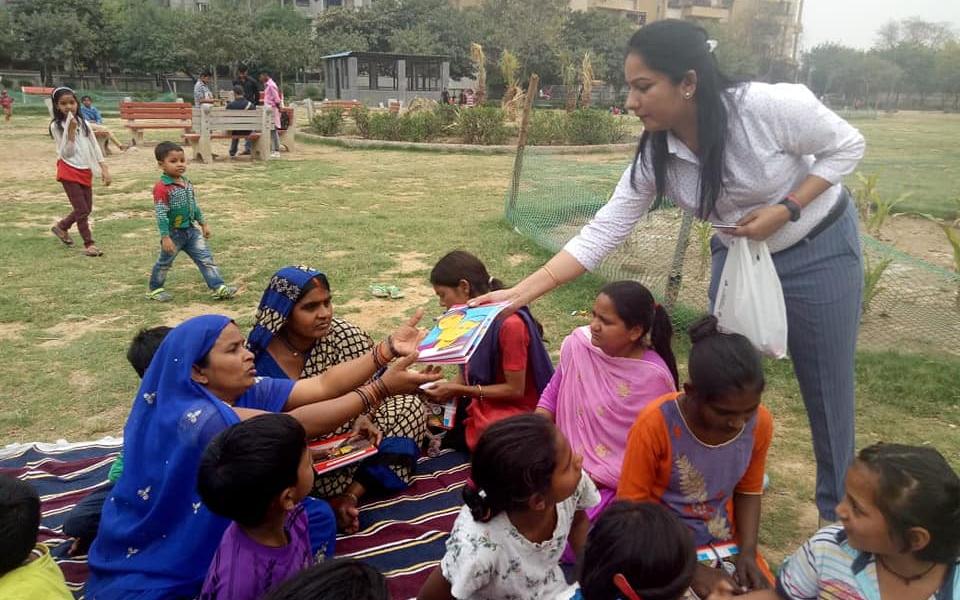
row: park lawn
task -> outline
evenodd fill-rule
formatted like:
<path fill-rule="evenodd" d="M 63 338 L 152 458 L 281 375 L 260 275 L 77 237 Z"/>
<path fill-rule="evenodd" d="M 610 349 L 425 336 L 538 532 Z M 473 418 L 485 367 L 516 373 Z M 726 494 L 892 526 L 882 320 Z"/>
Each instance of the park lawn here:
<path fill-rule="evenodd" d="M 957 142 L 960 137 L 960 114 L 946 114 L 935 112 L 906 111 L 893 114 L 880 113 L 877 119 L 855 119 L 850 122 L 861 131 L 867 140 L 867 152 L 858 169 L 863 174 L 879 174 L 879 190 L 884 198 L 894 198 L 911 191 L 911 196 L 895 208 L 893 212 L 915 212 L 931 214 L 939 218 L 955 219 L 960 216 L 960 163 Z M 847 184 L 856 187 L 856 180 L 850 179 Z"/>
<path fill-rule="evenodd" d="M 460 247 L 479 253 L 495 276 L 512 283 L 544 261 L 548 255 L 503 223 L 503 203 L 512 157 L 345 150 L 301 143 L 298 153 L 265 164 L 240 161 L 191 166 L 189 171 L 214 234 L 210 245 L 226 279 L 240 287 L 239 295 L 229 302 L 212 302 L 193 263 L 182 255 L 171 271 L 167 286 L 176 299 L 167 305 L 148 302 L 143 297 L 158 245 L 149 192 L 158 175 L 150 146 L 110 158 L 115 181 L 111 188 L 95 187 L 94 234 L 106 256 L 93 260 L 59 244 L 47 230 L 52 222 L 67 211 L 67 202 L 53 176 L 53 148 L 41 117 L 29 117 L 0 128 L 0 141 L 8 150 L 0 161 L 0 279 L 0 444 L 35 440 L 84 439 L 120 433 L 138 382 L 124 357 L 125 346 L 137 329 L 161 324 L 174 325 L 190 316 L 216 311 L 233 316 L 245 331 L 251 326 L 260 294 L 274 270 L 288 264 L 307 263 L 329 273 L 337 312 L 380 336 L 421 305 L 433 316 L 441 312 L 427 280 L 431 265 L 446 251 Z M 860 445 L 880 440 L 933 444 L 960 467 L 960 389 L 956 386 L 960 363 L 955 359 L 887 353 L 861 353 L 858 367 Z M 813 461 L 805 412 L 788 362 L 769 362 L 766 401 L 775 416 L 777 429 L 768 467 L 773 484 L 765 499 L 762 540 L 769 557 L 777 562 L 815 529 Z M 556 352 L 565 334 L 588 321 L 570 312 L 589 309 L 601 280 L 589 276 L 538 301 L 533 310 L 543 323 L 551 351 Z M 372 299 L 366 289 L 377 282 L 400 284 L 407 296 L 397 301 Z M 863 128 L 876 155 L 888 153 L 867 126 Z M 950 185 L 941 166 L 927 178 Z M 683 371 L 687 346 L 681 336 L 677 354 Z M 890 183 L 903 178 L 903 169 L 890 167 Z"/>

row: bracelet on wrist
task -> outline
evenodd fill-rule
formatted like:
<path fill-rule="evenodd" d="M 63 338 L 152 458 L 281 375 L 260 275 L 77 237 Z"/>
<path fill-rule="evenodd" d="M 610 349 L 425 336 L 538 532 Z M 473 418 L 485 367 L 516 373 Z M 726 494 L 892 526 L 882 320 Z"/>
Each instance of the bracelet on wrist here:
<path fill-rule="evenodd" d="M 560 287 L 561 283 L 558 277 L 554 273 L 547 265 L 543 265 L 541 268 L 545 271 L 552 280 L 555 287 Z"/>

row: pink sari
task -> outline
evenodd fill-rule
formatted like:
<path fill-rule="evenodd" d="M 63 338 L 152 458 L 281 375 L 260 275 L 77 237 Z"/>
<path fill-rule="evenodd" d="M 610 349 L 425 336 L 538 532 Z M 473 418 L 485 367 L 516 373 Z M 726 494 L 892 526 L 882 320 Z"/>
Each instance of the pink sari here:
<path fill-rule="evenodd" d="M 566 435 L 573 451 L 583 455 L 583 468 L 597 485 L 602 500 L 598 506 L 587 511 L 592 522 L 614 498 L 618 484 L 629 431 L 639 413 L 652 401 L 676 390 L 673 377 L 663 360 L 655 351 L 649 350 L 639 359 L 609 356 L 592 344 L 589 327 L 584 326 L 575 330 L 564 339 L 556 372 L 541 396 L 538 406 L 551 412 L 559 429 Z"/>

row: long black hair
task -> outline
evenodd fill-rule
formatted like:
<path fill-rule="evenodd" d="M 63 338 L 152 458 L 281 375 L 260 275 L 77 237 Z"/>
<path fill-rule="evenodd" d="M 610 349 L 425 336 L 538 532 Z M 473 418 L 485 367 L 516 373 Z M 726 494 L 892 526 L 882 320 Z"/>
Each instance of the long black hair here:
<path fill-rule="evenodd" d="M 72 95 L 77 103 L 77 111 L 73 116 L 78 122 L 79 128 L 83 135 L 89 135 L 90 130 L 80 110 L 80 101 L 75 91 L 67 87 L 60 87 L 55 89 L 52 95 L 52 105 L 53 117 L 50 124 L 55 123 L 59 131 L 63 132 L 64 128 L 63 124 L 68 116 L 58 108 L 58 103 L 61 98 L 66 95 Z"/>
<path fill-rule="evenodd" d="M 700 170 L 698 217 L 705 220 L 711 215 L 724 185 L 724 160 L 728 121 L 728 110 L 724 102 L 737 82 L 723 73 L 708 43 L 708 35 L 705 29 L 687 21 L 668 19 L 644 26 L 632 35 L 626 53 L 639 55 L 648 67 L 669 77 L 674 84 L 680 83 L 690 70 L 697 74 L 696 93 L 698 149 Z M 644 130 L 637 147 L 631 172 L 631 180 L 634 186 L 637 164 L 644 170 L 645 153 L 651 152 L 656 188 L 656 207 L 665 200 L 667 164 L 671 159 L 667 146 L 667 131 L 650 132 Z"/>
<path fill-rule="evenodd" d="M 463 499 L 477 522 L 486 522 L 505 510 L 525 508 L 530 498 L 537 493 L 544 493 L 550 488 L 557 461 L 556 429 L 552 422 L 541 415 L 528 413 L 507 418 L 492 424 L 481 436 L 474 450 L 471 463 L 471 479 L 463 490 Z"/>
<path fill-rule="evenodd" d="M 470 286 L 468 294 L 471 298 L 502 289 L 506 287 L 502 281 L 490 275 L 484 263 L 476 256 L 463 250 L 454 250 L 445 255 L 435 264 L 430 274 L 430 285 L 458 288 L 460 280 L 465 280 Z M 544 333 L 543 327 L 535 317 L 534 322 L 542 339 Z"/>
<path fill-rule="evenodd" d="M 746 390 L 762 392 L 765 386 L 765 379 L 760 355 L 748 338 L 737 333 L 723 333 L 718 330 L 718 322 L 715 316 L 708 314 L 689 327 L 689 334 L 692 344 L 688 359 L 688 367 L 689 377 L 698 398 L 707 402 L 731 392 Z"/>
<path fill-rule="evenodd" d="M 941 454 L 933 448 L 894 444 L 878 443 L 861 450 L 856 459 L 879 477 L 879 488 L 875 495 L 875 502 L 886 520 L 891 538 L 904 552 L 909 548 L 909 530 L 917 526 L 926 529 L 930 535 L 930 540 L 926 547 L 914 553 L 918 560 L 947 564 L 955 563 L 960 556 L 960 478 Z"/>
<path fill-rule="evenodd" d="M 650 335 L 652 347 L 663 360 L 672 374 L 675 385 L 679 390 L 679 377 L 676 360 L 672 348 L 673 329 L 669 314 L 654 298 L 651 292 L 645 286 L 635 281 L 626 280 L 609 283 L 599 291 L 611 300 L 618 316 L 628 328 L 639 326 Z"/>
<path fill-rule="evenodd" d="M 4 474 L 0 474 L 0 576 L 22 565 L 29 556 L 36 543 L 40 520 L 40 499 L 38 493 L 29 483 Z"/>
<path fill-rule="evenodd" d="M 619 501 L 607 508 L 593 526 L 587 538 L 579 579 L 584 600 L 606 600 L 622 597 L 613 581 L 615 574 L 622 574 L 636 593 L 645 600 L 678 600 L 690 586 L 697 563 L 696 554 L 690 530 L 669 510 L 658 503 Z"/>

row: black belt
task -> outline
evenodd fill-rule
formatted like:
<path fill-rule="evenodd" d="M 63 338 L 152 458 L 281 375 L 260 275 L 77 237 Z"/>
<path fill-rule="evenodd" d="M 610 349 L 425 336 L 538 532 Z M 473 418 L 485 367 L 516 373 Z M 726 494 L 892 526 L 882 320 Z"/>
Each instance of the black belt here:
<path fill-rule="evenodd" d="M 849 191 L 845 188 L 843 188 L 839 199 L 824 218 L 815 226 L 811 230 L 802 240 L 807 242 L 811 241 L 826 230 L 840 218 L 846 211 L 849 204 Z"/>

